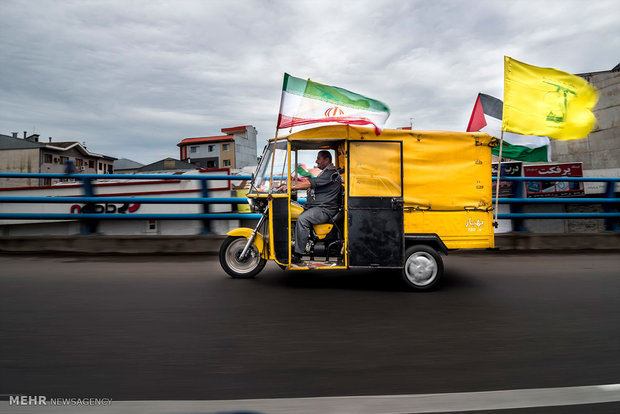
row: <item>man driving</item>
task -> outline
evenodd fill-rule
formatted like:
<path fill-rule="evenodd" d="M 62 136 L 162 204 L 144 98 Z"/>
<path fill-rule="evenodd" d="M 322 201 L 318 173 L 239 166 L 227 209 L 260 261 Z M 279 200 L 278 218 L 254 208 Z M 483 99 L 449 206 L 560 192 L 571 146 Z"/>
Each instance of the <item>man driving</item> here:
<path fill-rule="evenodd" d="M 323 150 L 318 152 L 316 162 L 317 167 L 322 171 L 316 177 L 312 177 L 305 181 L 298 182 L 293 185 L 293 189 L 298 190 L 308 190 L 307 199 L 304 208 L 304 212 L 300 214 L 296 222 L 295 241 L 295 249 L 292 259 L 292 263 L 296 264 L 301 262 L 301 257 L 306 253 L 311 227 L 316 224 L 329 223 L 329 219 L 335 215 L 339 209 L 341 189 L 341 177 L 332 162 L 332 156 L 329 151 Z M 283 189 L 287 189 L 284 184 Z"/>

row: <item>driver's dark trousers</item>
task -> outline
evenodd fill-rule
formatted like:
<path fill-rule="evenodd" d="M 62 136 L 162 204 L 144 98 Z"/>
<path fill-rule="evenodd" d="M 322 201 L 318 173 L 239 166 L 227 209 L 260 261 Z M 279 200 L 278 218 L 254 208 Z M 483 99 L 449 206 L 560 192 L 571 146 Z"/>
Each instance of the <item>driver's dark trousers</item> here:
<path fill-rule="evenodd" d="M 332 211 L 326 210 L 321 207 L 311 207 L 303 212 L 297 219 L 296 223 L 295 240 L 295 253 L 299 255 L 303 255 L 307 252 L 305 251 L 312 226 L 316 224 L 328 223 L 331 217 L 337 213 L 337 211 Z"/>

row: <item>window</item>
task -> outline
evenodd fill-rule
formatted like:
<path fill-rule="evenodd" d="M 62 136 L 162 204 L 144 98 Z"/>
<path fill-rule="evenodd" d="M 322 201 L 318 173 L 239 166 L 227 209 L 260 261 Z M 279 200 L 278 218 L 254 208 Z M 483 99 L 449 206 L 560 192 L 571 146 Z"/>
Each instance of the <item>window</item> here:
<path fill-rule="evenodd" d="M 402 195 L 401 172 L 401 144 L 397 142 L 351 142 L 349 152 L 350 196 L 385 197 L 398 197 Z"/>
<path fill-rule="evenodd" d="M 209 145 L 208 148 L 208 152 L 213 152 L 215 147 L 215 145 Z"/>
<path fill-rule="evenodd" d="M 98 170 L 103 170 L 103 165 L 100 161 L 98 164 Z"/>
<path fill-rule="evenodd" d="M 95 167 L 95 163 L 94 160 L 89 160 L 88 163 L 89 168 L 93 168 Z"/>
<path fill-rule="evenodd" d="M 85 164 L 82 163 L 84 163 L 83 159 L 76 158 L 76 167 L 81 167 Z"/>
<path fill-rule="evenodd" d="M 52 163 L 52 155 L 50 154 L 44 154 L 44 162 L 47 163 Z"/>
<path fill-rule="evenodd" d="M 217 168 L 216 161 L 207 161 L 207 168 Z"/>
<path fill-rule="evenodd" d="M 65 164 L 68 160 L 70 158 L 62 156 L 60 158 L 60 164 Z"/>
<path fill-rule="evenodd" d="M 175 160 L 173 159 L 167 159 L 165 160 L 164 161 L 164 170 L 170 170 L 175 169 Z"/>
<path fill-rule="evenodd" d="M 191 147 L 190 148 L 190 153 L 197 153 L 201 152 L 199 150 L 199 146 L 193 146 Z"/>
<path fill-rule="evenodd" d="M 146 232 L 149 233 L 157 233 L 158 231 L 158 221 L 154 220 L 149 220 L 147 221 L 147 225 Z"/>
<path fill-rule="evenodd" d="M 231 161 L 229 160 L 223 160 L 223 166 L 229 166 L 231 165 Z"/>
<path fill-rule="evenodd" d="M 229 151 L 230 149 L 230 144 L 223 144 L 223 150 L 225 151 Z"/>

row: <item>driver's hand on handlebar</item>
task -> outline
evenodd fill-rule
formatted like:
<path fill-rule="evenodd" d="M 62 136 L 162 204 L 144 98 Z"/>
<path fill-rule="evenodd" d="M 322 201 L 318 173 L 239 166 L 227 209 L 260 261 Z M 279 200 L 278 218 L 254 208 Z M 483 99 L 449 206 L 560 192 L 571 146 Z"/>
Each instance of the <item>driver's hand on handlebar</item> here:
<path fill-rule="evenodd" d="M 286 192 L 287 188 L 287 186 L 286 184 L 282 184 L 276 188 L 275 191 L 278 192 Z"/>

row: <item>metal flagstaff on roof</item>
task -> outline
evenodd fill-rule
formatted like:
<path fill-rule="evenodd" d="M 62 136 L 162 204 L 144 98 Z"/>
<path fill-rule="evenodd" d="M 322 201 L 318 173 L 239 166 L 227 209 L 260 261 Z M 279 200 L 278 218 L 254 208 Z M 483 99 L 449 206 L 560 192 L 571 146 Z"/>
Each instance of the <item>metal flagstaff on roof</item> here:
<path fill-rule="evenodd" d="M 500 183 L 501 169 L 502 155 L 503 139 L 504 129 L 501 130 L 500 141 L 499 154 L 497 174 L 495 199 L 494 217 L 493 225 L 496 229 L 499 225 L 498 220 L 498 214 L 499 192 Z"/>

